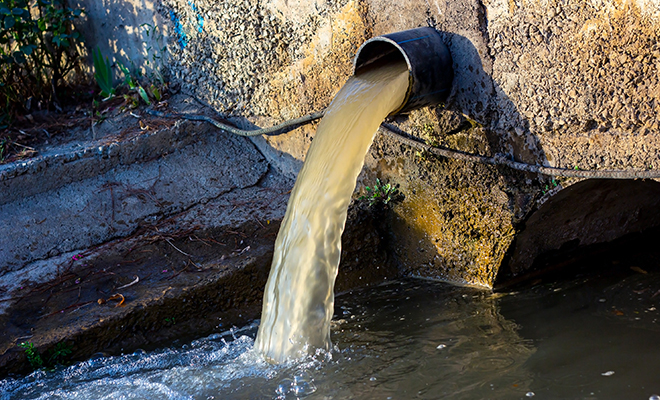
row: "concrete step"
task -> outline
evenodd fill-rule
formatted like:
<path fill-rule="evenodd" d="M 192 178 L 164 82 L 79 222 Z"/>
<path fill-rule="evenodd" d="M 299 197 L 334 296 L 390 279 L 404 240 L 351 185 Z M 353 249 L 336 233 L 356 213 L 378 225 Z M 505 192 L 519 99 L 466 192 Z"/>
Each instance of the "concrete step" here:
<path fill-rule="evenodd" d="M 255 186 L 265 177 L 269 168 L 265 159 L 249 140 L 220 132 L 210 126 L 197 123 L 179 121 L 171 128 L 146 133 L 128 140 L 110 136 L 94 142 L 71 144 L 45 150 L 36 158 L 4 165 L 0 169 L 0 213 L 3 223 L 0 227 L 0 276 L 20 269 L 33 262 L 80 249 L 85 249 L 112 239 L 129 235 L 141 227 L 158 224 L 162 220 L 198 204 Z M 217 220 L 212 224 L 221 225 L 227 221 Z"/>

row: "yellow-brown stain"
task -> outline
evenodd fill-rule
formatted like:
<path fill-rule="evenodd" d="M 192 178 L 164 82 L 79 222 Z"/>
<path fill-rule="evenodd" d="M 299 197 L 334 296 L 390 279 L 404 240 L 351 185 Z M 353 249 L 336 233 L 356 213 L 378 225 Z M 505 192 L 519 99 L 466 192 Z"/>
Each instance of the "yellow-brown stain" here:
<path fill-rule="evenodd" d="M 437 277 L 451 281 L 487 287 L 492 287 L 495 274 L 513 237 L 511 223 L 501 203 L 479 188 L 461 187 L 433 188 L 422 182 L 413 182 L 404 189 L 407 198 L 394 209 L 398 217 L 393 229 L 400 243 L 400 255 L 409 268 L 422 276 Z M 442 202 L 438 202 L 437 191 L 442 192 Z"/>
<path fill-rule="evenodd" d="M 352 74 L 352 58 L 362 42 L 370 36 L 371 30 L 365 19 L 366 12 L 360 2 L 350 1 L 339 12 L 331 16 L 325 27 L 319 28 L 304 52 L 304 57 L 274 73 L 266 86 L 270 98 L 268 108 L 270 116 L 283 119 L 292 118 L 325 108 L 339 89 Z"/>

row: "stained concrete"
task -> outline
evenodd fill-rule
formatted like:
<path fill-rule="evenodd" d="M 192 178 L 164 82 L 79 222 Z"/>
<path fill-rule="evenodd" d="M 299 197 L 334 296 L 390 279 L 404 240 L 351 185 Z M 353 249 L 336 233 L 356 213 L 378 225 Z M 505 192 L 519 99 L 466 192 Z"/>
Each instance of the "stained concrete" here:
<path fill-rule="evenodd" d="M 325 108 L 351 73 L 354 54 L 366 39 L 384 33 L 430 25 L 440 30 L 453 56 L 455 75 L 453 92 L 446 105 L 417 111 L 392 121 L 398 128 L 431 144 L 483 155 L 498 155 L 528 163 L 566 168 L 599 169 L 658 169 L 657 111 L 660 82 L 658 78 L 658 20 L 660 5 L 657 1 L 535 2 L 468 0 L 409 1 L 401 4 L 378 0 L 299 0 L 294 2 L 246 0 L 231 2 L 169 0 L 136 2 L 127 0 L 118 4 L 76 2 L 89 11 L 81 29 L 91 38 L 90 45 L 108 40 L 94 20 L 105 22 L 113 33 L 111 53 L 141 63 L 150 48 L 162 50 L 162 72 L 176 85 L 212 106 L 216 112 L 243 126 L 268 125 Z M 494 168 L 433 159 L 379 138 L 357 186 L 371 185 L 376 177 L 399 184 L 412 195 L 393 212 L 413 233 L 401 236 L 399 251 L 401 266 L 418 274 L 490 286 L 516 235 L 524 229 L 526 220 L 544 200 L 577 182 Z M 278 137 L 253 138 L 253 142 L 272 167 L 289 178 L 295 178 L 316 130 L 314 124 Z M 157 26 L 163 35 L 145 37 L 143 22 Z M 417 221 L 424 214 L 426 222 Z"/>
<path fill-rule="evenodd" d="M 241 2 L 229 5 L 201 1 L 195 4 L 200 14 L 209 16 L 209 30 L 200 30 L 192 41 L 201 45 L 172 50 L 172 68 L 178 80 L 223 113 L 245 117 L 262 126 L 324 108 L 351 73 L 351 62 L 360 43 L 378 34 L 429 25 L 441 30 L 453 56 L 456 76 L 453 93 L 445 106 L 416 111 L 392 122 L 402 130 L 432 144 L 483 155 L 498 155 L 532 164 L 585 169 L 645 169 L 659 167 L 656 111 L 659 83 L 657 76 L 658 2 L 586 2 L 416 1 L 401 3 L 371 0 L 355 1 Z M 578 181 L 565 179 L 553 180 L 548 177 L 431 158 L 380 138 L 369 156 L 358 186 L 373 184 L 376 176 L 400 184 L 408 197 L 393 211 L 407 234 L 394 232 L 401 266 L 415 274 L 489 286 L 525 222 L 544 200 Z M 297 172 L 291 159 L 302 161 L 315 132 L 312 126 L 280 137 L 260 139 L 259 146 L 266 153 L 267 144 L 275 150 L 271 162 L 292 176 Z M 183 1 L 167 0 L 163 6 L 185 16 L 189 7 Z M 188 17 L 188 25 L 193 27 L 196 19 Z"/>
<path fill-rule="evenodd" d="M 258 151 L 246 139 L 221 133 L 211 134 L 208 126 L 184 123 L 174 128 L 174 136 L 167 133 L 161 138 L 140 138 L 125 145 L 121 142 L 103 146 L 88 145 L 86 149 L 23 162 L 27 165 L 25 172 L 3 180 L 8 195 L 0 209 L 4 222 L 0 236 L 0 257 L 3 261 L 2 273 L 12 271 L 30 262 L 79 249 L 84 249 L 115 237 L 127 236 L 145 224 L 155 224 L 167 216 L 184 210 L 196 204 L 205 202 L 236 190 L 242 190 L 257 184 L 267 171 L 268 165 Z M 194 137 L 198 139 L 180 150 L 167 141 L 173 137 Z M 152 160 L 140 163 L 136 158 Z M 59 176 L 68 177 L 60 181 Z M 149 141 L 158 143 L 144 144 Z"/>

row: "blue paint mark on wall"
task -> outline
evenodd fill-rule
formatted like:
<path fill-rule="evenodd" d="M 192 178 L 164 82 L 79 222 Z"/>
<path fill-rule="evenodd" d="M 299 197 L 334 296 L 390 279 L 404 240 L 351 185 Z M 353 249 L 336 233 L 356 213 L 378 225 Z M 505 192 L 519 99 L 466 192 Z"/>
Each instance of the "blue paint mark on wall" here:
<path fill-rule="evenodd" d="M 175 32 L 178 36 L 178 41 L 181 47 L 184 48 L 188 45 L 188 39 L 183 27 L 178 17 L 173 10 L 169 10 L 170 18 L 174 25 Z"/>
<path fill-rule="evenodd" d="M 197 21 L 197 29 L 199 33 L 203 32 L 204 19 L 203 17 L 199 12 L 197 8 L 193 2 L 192 1 L 188 1 L 189 4 L 192 8 L 196 15 Z"/>

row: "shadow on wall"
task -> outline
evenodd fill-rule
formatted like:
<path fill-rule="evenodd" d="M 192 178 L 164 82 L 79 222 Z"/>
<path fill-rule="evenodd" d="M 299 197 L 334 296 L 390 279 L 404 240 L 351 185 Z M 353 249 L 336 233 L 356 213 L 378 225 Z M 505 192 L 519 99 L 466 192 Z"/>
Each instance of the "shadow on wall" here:
<path fill-rule="evenodd" d="M 406 270 L 416 275 L 487 286 L 492 285 L 496 274 L 511 242 L 516 221 L 522 220 L 532 206 L 533 200 L 546 178 L 501 167 L 442 158 L 427 158 L 417 155 L 414 150 L 406 149 L 403 155 L 397 154 L 398 145 L 389 145 L 378 138 L 374 147 L 378 155 L 379 173 L 399 178 L 407 199 L 397 208 L 392 230 L 397 257 Z M 543 165 L 547 161 L 537 139 L 530 131 L 528 125 L 512 102 L 492 79 L 482 62 L 483 57 L 470 39 L 457 34 L 445 33 L 445 40 L 452 54 L 455 76 L 453 89 L 446 108 L 431 110 L 441 122 L 450 114 L 457 119 L 464 119 L 463 114 L 480 125 L 441 133 L 438 139 L 453 148 L 485 155 L 503 154 L 514 160 Z M 410 126 L 414 128 L 417 116 L 410 115 Z M 399 117 L 396 121 L 403 122 L 406 117 Z"/>
<path fill-rule="evenodd" d="M 490 57 L 486 55 L 482 55 L 468 38 L 454 33 L 444 33 L 454 60 L 455 81 L 453 94 L 447 105 L 447 109 L 467 114 L 485 128 L 490 146 L 493 153 L 499 153 L 513 160 L 532 164 L 549 165 L 545 154 L 538 139 L 530 130 L 530 124 L 517 110 L 516 105 L 512 102 L 498 83 L 494 81 L 482 63 L 482 57 Z M 510 175 L 513 170 L 507 169 L 500 171 L 505 175 Z"/>
<path fill-rule="evenodd" d="M 84 22 L 78 28 L 82 31 L 85 42 L 88 70 L 84 72 L 89 74 L 90 78 L 93 73 L 91 51 L 98 47 L 104 57 L 108 57 L 111 62 L 120 62 L 132 72 L 138 72 L 147 76 L 156 68 L 161 67 L 166 58 L 166 45 L 168 40 L 169 30 L 168 25 L 160 15 L 153 0 L 125 0 L 120 2 L 108 0 L 69 0 L 69 6 L 86 10 Z M 115 79 L 120 79 L 119 68 L 115 68 Z"/>
<path fill-rule="evenodd" d="M 504 191 L 509 195 L 510 205 L 519 232 L 507 252 L 501 266 L 495 281 L 499 282 L 543 268 L 551 254 L 613 241 L 629 234 L 641 232 L 660 226 L 660 184 L 654 181 L 614 180 L 585 180 L 560 190 L 540 206 L 534 200 L 541 190 L 530 185 L 535 181 L 542 185 L 551 178 L 513 171 L 505 167 L 498 167 L 498 171 L 511 189 Z M 485 130 L 492 152 L 502 154 L 511 159 L 532 164 L 549 165 L 546 155 L 536 135 L 530 131 L 529 123 L 517 110 L 516 106 L 507 96 L 504 90 L 486 72 L 481 64 L 482 57 L 467 38 L 454 34 L 447 34 L 455 62 L 454 68 L 457 72 L 455 94 L 447 108 L 467 113 L 485 126 Z M 517 191 L 522 187 L 529 187 L 527 194 Z"/>

